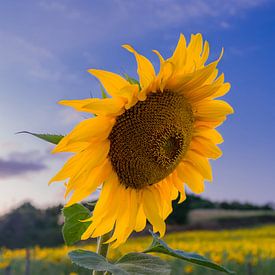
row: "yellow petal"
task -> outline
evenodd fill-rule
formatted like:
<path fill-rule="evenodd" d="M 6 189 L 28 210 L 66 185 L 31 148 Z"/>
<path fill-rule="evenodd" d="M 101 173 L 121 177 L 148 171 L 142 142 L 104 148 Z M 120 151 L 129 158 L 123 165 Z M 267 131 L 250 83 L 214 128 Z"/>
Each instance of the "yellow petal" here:
<path fill-rule="evenodd" d="M 220 144 L 224 141 L 222 136 L 217 130 L 213 129 L 209 129 L 205 130 L 201 130 L 203 131 L 195 130 L 194 135 L 195 136 L 197 136 L 205 138 L 210 140 L 215 144 Z"/>
<path fill-rule="evenodd" d="M 136 224 L 136 218 L 138 210 L 137 191 L 133 189 L 126 189 L 125 187 L 121 186 L 120 196 L 121 198 L 117 207 L 120 208 L 120 212 L 119 212 L 114 233 L 112 237 L 108 242 L 110 242 L 116 239 L 116 243 L 112 245 L 113 248 L 116 247 L 122 243 L 126 241 L 130 234 L 134 229 Z"/>
<path fill-rule="evenodd" d="M 200 69 L 193 73 L 194 74 L 193 76 L 187 83 L 183 84 L 182 88 L 186 89 L 190 89 L 194 87 L 197 87 L 205 83 L 212 74 L 214 70 L 215 70 L 218 63 L 216 61 L 211 63 L 205 67 L 201 69 Z"/>
<path fill-rule="evenodd" d="M 193 54 L 193 58 L 195 59 L 195 62 L 197 57 L 198 59 L 201 55 L 203 43 L 203 39 L 201 34 L 199 33 L 195 34 L 196 35 L 192 34 L 191 36 L 191 39 L 189 44 L 187 48 L 188 54 L 192 56 Z"/>
<path fill-rule="evenodd" d="M 60 181 L 65 180 L 73 175 L 81 165 L 81 160 L 85 155 L 85 153 L 80 153 L 76 155 L 75 155 L 68 160 L 67 161 L 63 166 L 61 170 L 49 181 L 49 184 L 56 181 Z"/>
<path fill-rule="evenodd" d="M 207 82 L 209 81 L 208 80 L 216 69 L 217 63 L 218 62 L 213 62 L 211 63 L 205 67 L 191 73 L 186 74 L 186 73 L 179 74 L 176 78 L 173 78 L 173 83 L 169 83 L 174 91 L 181 93 L 184 93 L 184 91 L 188 91 L 199 87 L 205 84 L 212 84 Z"/>
<path fill-rule="evenodd" d="M 121 97 L 125 98 L 127 102 L 125 105 L 125 108 L 128 109 L 129 109 L 137 103 L 138 99 L 139 86 L 137 85 L 128 85 L 121 89 L 120 93 L 121 95 Z"/>
<path fill-rule="evenodd" d="M 167 177 L 166 179 L 155 185 L 156 187 L 157 185 L 157 190 L 154 190 L 155 192 L 159 192 L 160 196 L 155 198 L 157 199 L 155 200 L 159 200 L 162 202 L 161 205 L 162 206 L 158 205 L 159 207 L 160 216 L 161 216 L 163 220 L 165 220 L 167 216 L 171 213 L 173 209 L 172 208 L 171 198 L 172 190 L 170 183 L 170 182 L 167 181 Z"/>
<path fill-rule="evenodd" d="M 94 99 L 90 98 L 86 98 L 88 99 L 74 100 L 62 100 L 58 102 L 58 103 L 62 105 L 71 107 L 78 111 L 83 112 L 94 113 L 89 110 L 89 109 L 82 107 L 94 101 Z M 99 100 L 98 98 L 97 100 Z"/>
<path fill-rule="evenodd" d="M 154 201 L 157 202 L 156 207 L 157 205 L 158 213 L 162 219 L 164 221 L 167 217 L 172 211 L 172 203 L 171 205 L 172 200 L 171 195 L 172 197 L 173 185 L 171 184 L 168 186 L 169 190 L 169 198 L 166 197 L 168 196 L 162 193 L 164 192 L 161 192 L 161 188 L 156 185 L 149 187 L 151 190 L 154 197 Z M 166 181 L 164 180 L 163 180 L 164 182 Z"/>
<path fill-rule="evenodd" d="M 214 119 L 228 115 L 233 113 L 234 111 L 233 109 L 227 102 L 219 100 L 206 100 L 193 104 L 193 112 L 194 116 L 199 118 L 202 119 L 206 119 L 206 121 L 209 117 L 210 119 Z"/>
<path fill-rule="evenodd" d="M 204 43 L 204 47 L 200 62 L 200 66 L 203 66 L 207 60 L 208 59 L 210 50 L 208 41 L 205 41 Z"/>
<path fill-rule="evenodd" d="M 103 235 L 112 230 L 117 220 L 121 216 L 120 209 L 120 205 L 117 199 L 119 197 L 122 195 L 122 186 L 119 184 L 117 176 L 115 172 L 113 172 L 104 184 L 98 201 L 95 208 L 92 216 L 93 220 L 90 230 L 92 231 L 92 237 L 97 237 Z M 108 205 L 108 207 L 105 206 Z"/>
<path fill-rule="evenodd" d="M 177 167 L 176 170 L 177 174 L 181 181 L 185 182 L 192 191 L 193 192 L 197 194 L 199 194 L 203 192 L 204 190 L 203 178 L 194 167 L 193 165 L 185 162 L 181 162 Z"/>
<path fill-rule="evenodd" d="M 60 104 L 72 107 L 79 111 L 83 112 L 87 112 L 98 115 L 118 115 L 122 113 L 126 101 L 121 98 L 117 97 L 115 98 L 107 98 L 101 99 L 97 98 L 93 98 L 81 100 L 63 100 L 59 102 Z"/>
<path fill-rule="evenodd" d="M 227 82 L 227 83 L 222 84 L 217 91 L 217 92 L 214 93 L 212 97 L 214 98 L 221 97 L 227 94 L 229 91 L 231 87 L 230 83 Z"/>
<path fill-rule="evenodd" d="M 202 51 L 202 45 L 203 39 L 201 34 L 199 33 L 195 34 L 191 34 L 191 37 L 190 42 L 187 48 L 188 52 L 192 55 L 196 56 L 200 56 L 200 55 Z"/>
<path fill-rule="evenodd" d="M 95 114 L 98 115 L 119 115 L 123 113 L 124 112 L 125 100 L 124 100 L 121 98 L 115 97 L 117 98 L 108 98 L 96 100 L 96 99 L 83 107 L 89 109 Z"/>
<path fill-rule="evenodd" d="M 97 203 L 93 213 L 94 216 L 101 216 L 103 212 L 104 213 L 106 209 L 106 205 L 108 205 L 108 201 L 109 199 L 115 191 L 113 190 L 118 190 L 120 187 L 119 181 L 116 173 L 113 171 L 110 176 L 106 182 L 103 186 L 102 193 L 101 191 L 100 197 Z"/>
<path fill-rule="evenodd" d="M 114 73 L 102 70 L 90 69 L 87 71 L 98 78 L 108 93 L 113 97 L 121 96 L 120 95 L 120 90 L 124 87 L 130 84 L 129 83 L 129 82 L 119 75 L 118 75 Z"/>
<path fill-rule="evenodd" d="M 85 162 L 82 163 L 83 169 L 88 168 L 89 170 L 99 165 L 107 158 L 110 148 L 110 141 L 108 140 L 103 140 L 103 141 L 96 143 L 95 143 L 89 147 L 86 151 L 86 154 L 88 158 Z"/>
<path fill-rule="evenodd" d="M 186 46 L 186 42 L 185 38 L 183 34 L 180 34 L 180 39 L 179 37 L 178 43 L 171 58 L 168 60 L 170 61 L 175 65 L 175 69 L 178 70 L 182 70 L 186 61 L 186 50 L 187 52 Z"/>
<path fill-rule="evenodd" d="M 139 208 L 137 213 L 135 229 L 136 232 L 140 232 L 141 231 L 145 228 L 146 224 L 146 216 L 145 216 L 143 208 L 142 203 L 140 203 Z"/>
<path fill-rule="evenodd" d="M 164 58 L 162 56 L 159 52 L 160 51 L 154 50 L 152 51 L 159 57 L 160 65 L 164 62 Z"/>
<path fill-rule="evenodd" d="M 114 232 L 112 236 L 107 242 L 107 243 L 112 242 L 115 240 L 117 241 L 112 246 L 113 248 L 116 247 L 123 242 L 125 235 L 126 228 L 129 224 L 130 218 L 131 220 L 130 198 L 130 190 L 126 190 L 124 186 L 120 186 L 120 199 L 116 207 L 118 208 L 118 213 Z"/>
<path fill-rule="evenodd" d="M 218 74 L 218 70 L 216 67 L 209 76 L 205 82 L 205 84 L 210 85 L 208 84 L 213 84 L 215 81 Z"/>
<path fill-rule="evenodd" d="M 210 139 L 206 139 L 202 137 L 198 136 L 197 137 L 193 137 L 191 142 L 190 145 L 189 149 L 195 151 L 201 155 L 208 158 L 216 159 L 220 157 L 221 157 L 222 153 L 221 149 L 214 144 Z"/>
<path fill-rule="evenodd" d="M 174 181 L 172 175 L 173 174 L 171 174 L 164 179 L 167 181 L 170 191 L 169 190 L 170 195 L 169 197 L 169 201 L 177 199 L 178 195 L 178 190 L 174 185 Z"/>
<path fill-rule="evenodd" d="M 173 183 L 174 185 L 180 193 L 180 198 L 178 202 L 179 204 L 183 202 L 186 198 L 186 194 L 185 193 L 183 181 L 181 180 L 180 179 L 177 175 L 177 170 L 175 170 L 173 174 Z"/>
<path fill-rule="evenodd" d="M 178 204 L 179 204 L 185 201 L 186 199 L 186 194 L 184 193 L 180 193 L 180 198 L 178 202 Z"/>
<path fill-rule="evenodd" d="M 201 66 L 201 55 L 203 43 L 202 35 L 199 33 L 197 34 L 192 34 L 191 37 L 190 42 L 187 48 L 187 56 L 185 68 L 185 72 L 188 73 L 192 72 L 195 70 L 199 69 Z"/>
<path fill-rule="evenodd" d="M 209 162 L 207 158 L 202 156 L 199 154 L 191 150 L 190 150 L 186 153 L 185 158 L 185 160 L 193 164 L 193 165 L 204 178 L 210 181 L 212 181 L 212 170 Z"/>
<path fill-rule="evenodd" d="M 153 66 L 151 62 L 145 57 L 141 55 L 134 50 L 132 46 L 128 45 L 124 45 L 122 46 L 130 52 L 134 54 L 137 62 L 137 72 L 139 76 L 140 84 L 142 88 L 145 88 L 149 86 L 155 78 L 155 71 Z"/>
<path fill-rule="evenodd" d="M 183 92 L 182 92 L 187 99 L 191 102 L 193 103 L 198 102 L 213 95 L 219 90 L 220 86 L 210 85 L 203 85 L 205 86 L 201 86 L 195 89 L 187 90 L 183 90 Z"/>
<path fill-rule="evenodd" d="M 138 211 L 137 195 L 136 190 L 130 189 L 125 189 L 125 196 L 128 197 L 129 201 L 128 200 L 129 207 L 126 206 L 128 205 L 122 204 L 120 206 L 122 209 L 123 213 L 127 212 L 128 210 L 127 217 L 128 222 L 122 219 L 119 219 L 122 217 L 119 217 L 118 221 L 117 219 L 116 228 L 118 232 L 116 235 L 117 240 L 116 241 L 112 246 L 114 248 L 125 242 L 134 229 L 136 224 L 137 211 Z"/>
<path fill-rule="evenodd" d="M 115 119 L 109 117 L 99 116 L 98 117 L 87 119 L 82 121 L 65 137 L 64 142 L 58 144 L 53 151 L 54 152 L 66 152 L 66 147 L 72 143 L 77 142 L 93 142 L 96 140 L 102 140 L 107 139 L 110 133 L 115 122 Z"/>
<path fill-rule="evenodd" d="M 218 127 L 219 126 L 226 120 L 226 116 L 224 116 L 216 119 L 212 119 L 207 121 L 198 119 L 194 121 L 194 130 L 198 129 L 199 131 L 202 130 L 207 130 Z"/>
<path fill-rule="evenodd" d="M 174 70 L 174 66 L 173 63 L 169 62 L 170 61 L 166 61 L 163 63 L 162 64 L 160 68 L 160 71 L 157 77 L 158 88 L 163 92 L 163 91 L 165 87 L 167 82 L 172 75 Z"/>
<path fill-rule="evenodd" d="M 171 188 L 171 199 L 173 200 L 177 199 L 178 195 L 178 188 L 177 190 L 176 185 L 175 187 L 172 181 Z"/>
<path fill-rule="evenodd" d="M 109 161 L 106 160 L 102 165 L 98 166 L 92 170 L 87 174 L 87 177 L 82 179 L 82 182 L 78 182 L 76 185 L 77 187 L 74 192 L 70 199 L 66 205 L 66 207 L 67 207 L 79 202 L 87 197 L 92 194 L 96 190 L 98 186 L 102 184 L 106 178 L 108 178 L 112 170 L 112 167 Z"/>
<path fill-rule="evenodd" d="M 117 210 L 118 208 L 116 207 L 117 201 L 117 197 L 119 194 L 119 185 L 117 181 L 118 180 L 117 176 L 115 172 L 112 172 L 110 176 L 103 185 L 98 202 L 96 204 L 95 208 L 93 212 L 92 221 L 93 221 L 86 231 L 85 231 L 81 237 L 82 240 L 85 240 L 89 238 L 97 227 L 100 226 L 98 230 L 100 235 L 102 235 L 108 232 L 107 224 L 103 222 L 103 218 L 110 213 L 111 214 L 110 218 L 112 217 L 115 219 L 117 216 Z M 105 206 L 110 204 L 111 208 Z M 109 210 L 112 209 L 112 211 Z"/>
<path fill-rule="evenodd" d="M 163 220 L 160 216 L 158 212 L 158 208 L 157 206 L 159 202 L 155 201 L 154 195 L 152 194 L 152 190 L 148 189 L 145 189 L 143 192 L 143 204 L 144 212 L 147 218 L 152 225 L 153 227 L 153 231 L 155 232 L 159 232 L 161 237 L 164 235 L 166 226 L 165 227 L 165 223 Z"/>
<path fill-rule="evenodd" d="M 90 144 L 90 147 L 86 150 L 74 156 L 66 162 L 66 163 L 60 171 L 53 177 L 49 183 L 56 181 L 59 181 L 74 177 L 81 174 L 84 171 L 89 171 L 95 167 L 103 163 L 107 157 L 107 156 L 109 152 L 110 145 L 110 141 L 109 140 L 105 140 L 105 141 L 97 143 L 92 146 Z"/>
<path fill-rule="evenodd" d="M 54 148 L 51 153 L 68 152 L 80 152 L 84 150 L 90 143 L 86 141 L 77 142 L 74 144 L 72 144 L 68 145 L 69 139 L 69 134 L 68 134 L 62 138 Z M 77 147 L 78 145 L 79 147 L 79 148 Z"/>

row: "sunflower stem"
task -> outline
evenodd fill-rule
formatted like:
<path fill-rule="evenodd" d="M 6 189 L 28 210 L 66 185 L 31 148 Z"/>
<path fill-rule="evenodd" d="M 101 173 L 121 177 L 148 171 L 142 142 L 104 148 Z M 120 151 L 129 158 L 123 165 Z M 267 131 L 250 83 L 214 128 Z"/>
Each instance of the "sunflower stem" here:
<path fill-rule="evenodd" d="M 96 253 L 103 256 L 103 257 L 107 258 L 108 251 L 109 247 L 109 243 L 104 243 L 111 237 L 111 233 L 113 232 L 109 232 L 105 234 L 99 237 L 98 236 L 97 243 L 97 248 Z M 93 271 L 92 275 L 102 275 L 106 272 L 102 271 Z"/>

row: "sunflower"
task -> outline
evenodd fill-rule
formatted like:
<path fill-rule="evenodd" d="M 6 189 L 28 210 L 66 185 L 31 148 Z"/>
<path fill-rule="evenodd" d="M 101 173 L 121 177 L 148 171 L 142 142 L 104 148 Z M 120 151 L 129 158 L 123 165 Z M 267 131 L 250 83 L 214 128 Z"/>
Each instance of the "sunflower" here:
<path fill-rule="evenodd" d="M 165 60 L 158 51 L 154 50 L 160 61 L 160 69 L 157 75 L 151 62 L 128 45 L 122 45 L 125 49 L 134 54 L 137 63 L 138 83 L 107 71 L 92 69 L 87 71 L 98 78 L 110 97 L 104 98 L 91 98 L 80 100 L 64 100 L 59 103 L 72 107 L 78 111 L 92 114 L 93 116 L 81 122 L 58 143 L 53 152 L 70 152 L 75 153 L 50 182 L 67 180 L 65 197 L 71 194 L 66 206 L 69 206 L 86 198 L 102 186 L 100 195 L 90 219 L 91 223 L 82 236 L 82 239 L 94 238 L 112 231 L 109 241 L 115 247 L 125 242 L 133 231 L 140 231 L 145 229 L 147 219 L 152 226 L 154 232 L 159 232 L 162 237 L 166 229 L 165 220 L 172 211 L 172 200 L 179 198 L 179 204 L 185 200 L 185 184 L 195 193 L 203 193 L 205 180 L 212 181 L 212 173 L 209 159 L 216 159 L 223 154 L 217 145 L 223 142 L 223 138 L 215 128 L 224 122 L 227 115 L 233 113 L 232 107 L 226 102 L 214 99 L 224 95 L 230 90 L 230 84 L 224 82 L 224 74 L 218 75 L 217 65 L 221 57 L 209 64 L 205 65 L 209 55 L 209 45 L 207 41 L 203 42 L 201 34 L 192 35 L 187 47 L 185 37 L 181 34 L 173 55 Z"/>

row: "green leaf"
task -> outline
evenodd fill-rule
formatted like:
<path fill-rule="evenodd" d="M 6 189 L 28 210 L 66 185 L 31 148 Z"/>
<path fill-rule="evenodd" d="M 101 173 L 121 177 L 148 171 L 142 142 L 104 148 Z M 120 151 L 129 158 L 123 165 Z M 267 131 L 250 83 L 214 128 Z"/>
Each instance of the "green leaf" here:
<path fill-rule="evenodd" d="M 219 265 L 200 255 L 199 254 L 186 252 L 179 250 L 175 250 L 169 247 L 163 240 L 159 239 L 157 235 L 150 231 L 153 237 L 153 241 L 150 247 L 144 251 L 144 253 L 155 252 L 156 252 L 172 256 L 192 263 L 212 269 L 231 274 L 234 274 L 235 272 L 229 270 L 224 267 Z"/>
<path fill-rule="evenodd" d="M 134 78 L 130 77 L 128 74 L 124 73 L 124 76 L 127 81 L 131 84 L 136 84 L 140 87 L 138 88 L 141 89 L 139 81 Z"/>
<path fill-rule="evenodd" d="M 72 206 L 63 208 L 63 210 L 62 211 L 65 219 L 64 224 L 62 230 L 63 237 L 66 244 L 68 245 L 72 245 L 77 242 L 81 240 L 81 236 L 86 230 L 90 224 L 90 222 L 84 222 L 80 221 L 83 220 L 88 219 L 91 215 L 90 211 L 87 208 L 80 204 L 73 204 Z"/>
<path fill-rule="evenodd" d="M 78 265 L 87 269 L 97 271 L 107 271 L 115 275 L 135 275 L 133 274 L 148 275 L 155 274 L 166 275 L 170 274 L 170 269 L 168 265 L 163 261 L 157 257 L 149 255 L 142 253 L 131 253 L 127 254 L 121 258 L 115 263 L 110 263 L 102 256 L 90 251 L 80 250 L 70 251 L 69 256 L 74 264 Z"/>
<path fill-rule="evenodd" d="M 109 271 L 115 274 L 127 275 L 127 273 L 123 271 L 120 273 L 118 272 L 122 271 L 114 265 L 110 263 L 102 256 L 94 252 L 79 249 L 69 252 L 69 256 L 72 262 L 77 265 L 84 268 L 91 270 L 100 271 Z"/>
<path fill-rule="evenodd" d="M 58 144 L 63 137 L 64 137 L 63 135 L 47 134 L 41 134 L 33 133 L 26 131 L 22 131 L 15 134 L 19 134 L 23 133 L 32 135 L 46 141 L 54 144 Z"/>
<path fill-rule="evenodd" d="M 165 262 L 159 258 L 155 256 L 144 254 L 146 253 L 129 253 L 120 258 L 116 263 L 116 265 L 122 269 L 128 272 L 128 274 L 142 274 L 146 275 L 157 274 L 166 275 L 170 274 L 171 270 L 169 265 Z"/>

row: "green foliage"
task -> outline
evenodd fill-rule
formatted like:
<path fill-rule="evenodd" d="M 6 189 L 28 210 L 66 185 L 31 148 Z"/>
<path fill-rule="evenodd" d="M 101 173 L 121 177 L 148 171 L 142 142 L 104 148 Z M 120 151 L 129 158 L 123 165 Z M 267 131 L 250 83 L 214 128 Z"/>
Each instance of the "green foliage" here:
<path fill-rule="evenodd" d="M 55 262 L 43 260 L 43 261 L 36 260 L 32 260 L 30 267 L 31 271 L 30 274 L 37 275 L 67 275 L 74 272 L 79 275 L 91 275 L 91 271 L 71 264 L 69 260 L 59 261 Z M 245 275 L 245 274 L 262 275 L 274 275 L 275 265 L 274 259 L 262 259 L 257 263 L 252 264 L 248 259 L 244 263 L 240 263 L 233 261 L 228 261 L 224 262 L 227 266 L 236 271 L 236 274 Z M 10 273 L 8 273 L 7 269 L 0 269 L 0 275 L 5 275 L 10 274 L 14 275 L 25 274 L 25 267 L 26 263 L 24 259 L 23 260 L 15 259 L 11 265 Z M 171 275 L 177 275 L 188 274 L 184 272 L 184 268 L 189 265 L 189 264 L 179 259 L 168 261 L 172 268 Z M 193 266 L 192 270 L 191 275 L 220 275 L 225 274 L 218 271 L 214 272 L 210 269 L 206 269 L 202 267 L 198 266 Z M 156 275 L 152 271 L 151 275 Z"/>
<path fill-rule="evenodd" d="M 179 205 L 177 200 L 175 200 L 172 202 L 173 212 L 168 216 L 167 220 L 167 224 L 179 225 L 186 224 L 187 222 L 188 215 L 190 211 L 190 203 L 189 203 L 185 201 Z"/>
<path fill-rule="evenodd" d="M 183 204 L 186 205 L 190 206 L 190 210 L 195 209 L 217 209 L 238 210 L 271 210 L 273 209 L 272 204 L 256 205 L 257 204 L 247 203 L 242 203 L 237 201 L 227 202 L 226 201 L 220 202 L 214 202 L 195 195 L 189 194 L 188 195 L 186 199 Z"/>
<path fill-rule="evenodd" d="M 82 222 L 82 220 L 88 219 L 91 215 L 90 211 L 87 208 L 80 204 L 75 204 L 71 206 L 65 208 L 64 207 L 62 212 L 64 216 L 65 220 L 63 225 L 62 232 L 64 240 L 67 245 L 72 245 L 77 242 L 81 240 L 81 236 L 86 230 L 90 224 L 90 222 Z"/>
<path fill-rule="evenodd" d="M 101 271 L 109 271 L 111 272 L 116 271 L 116 267 L 115 267 L 110 263 L 102 256 L 94 252 L 79 249 L 77 250 L 72 251 L 68 254 L 72 262 L 73 263 L 77 265 L 90 270 Z"/>
<path fill-rule="evenodd" d="M 47 246 L 49 247 L 58 245 L 63 243 L 61 231 L 61 227 L 59 224 L 59 217 L 61 210 L 61 206 L 49 208 L 45 210 L 41 210 L 34 207 L 29 203 L 26 203 L 21 206 L 10 213 L 5 215 L 0 218 L 0 247 L 3 246 L 9 248 L 20 248 L 31 247 L 37 245 L 42 247 Z"/>
<path fill-rule="evenodd" d="M 137 84 L 138 85 L 140 90 L 141 90 L 141 87 L 139 81 L 134 78 L 130 77 L 129 75 L 125 73 L 124 76 L 125 79 L 131 84 Z"/>
<path fill-rule="evenodd" d="M 110 263 L 102 256 L 90 251 L 80 250 L 76 250 L 69 253 L 69 255 L 73 263 L 77 265 L 85 268 L 90 270 L 101 271 L 106 271 L 110 272 L 115 275 L 130 275 L 139 274 L 148 275 L 155 274 L 166 275 L 170 274 L 170 269 L 167 263 L 166 263 L 159 258 L 154 256 L 148 255 L 144 253 L 129 253 L 120 258 L 116 263 Z"/>
<path fill-rule="evenodd" d="M 250 203 L 242 203 L 235 201 L 231 202 L 222 202 L 219 204 L 219 208 L 223 209 L 234 210 L 272 210 L 272 208 L 271 204 L 266 204 L 261 206 Z"/>
<path fill-rule="evenodd" d="M 139 274 L 150 275 L 155 273 L 156 274 L 170 274 L 170 266 L 159 258 L 155 256 L 144 254 L 146 253 L 128 253 L 119 259 L 116 263 L 116 265 L 122 269 L 127 271 L 127 274 Z"/>
<path fill-rule="evenodd" d="M 149 253 L 150 252 L 155 252 L 164 254 L 177 258 L 184 260 L 188 262 L 192 263 L 212 269 L 220 271 L 231 274 L 235 273 L 217 264 L 198 254 L 194 253 L 185 252 L 180 250 L 175 250 L 169 247 L 163 240 L 159 239 L 157 235 L 150 231 L 153 237 L 153 241 L 150 247 L 143 252 Z"/>
<path fill-rule="evenodd" d="M 232 202 L 215 202 L 202 198 L 199 196 L 188 194 L 186 199 L 182 204 L 178 204 L 176 200 L 172 202 L 173 206 L 173 212 L 168 216 L 167 220 L 167 224 L 180 225 L 186 224 L 188 221 L 187 219 L 190 212 L 195 209 L 215 209 L 238 210 L 272 210 L 271 205 L 267 204 L 260 206 L 248 203 Z M 246 227 L 250 222 L 254 224 L 265 222 L 264 218 L 260 218 L 258 223 L 254 218 L 254 220 L 244 219 L 240 222 L 243 222 Z M 238 225 L 238 221 L 234 220 L 229 226 L 230 228 Z M 265 221 L 273 222 L 274 220 L 268 214 Z M 227 228 L 227 224 L 224 224 L 224 227 Z M 220 225 L 223 226 L 223 224 Z"/>
<path fill-rule="evenodd" d="M 33 133 L 26 131 L 22 131 L 17 133 L 18 134 L 24 133 L 29 134 L 41 139 L 50 143 L 57 144 L 58 144 L 63 137 L 64 137 L 63 135 L 47 134 L 41 134 Z"/>
<path fill-rule="evenodd" d="M 102 84 L 100 84 L 100 89 L 102 96 L 103 99 L 108 97 L 106 92 Z"/>
<path fill-rule="evenodd" d="M 44 247 L 45 246 L 56 246 L 64 243 L 61 232 L 61 222 L 60 215 L 62 207 L 58 206 L 42 210 L 34 207 L 30 203 L 26 203 L 0 218 L 0 247 L 5 246 L 9 248 L 16 248 L 27 247 L 37 245 Z M 198 225 L 200 228 L 212 228 L 219 229 L 226 228 L 247 227 L 260 224 L 275 223 L 274 211 L 270 211 L 265 213 L 260 213 L 256 210 L 254 216 L 245 216 L 241 215 L 235 218 L 211 218 L 211 220 L 206 220 L 201 224 L 196 224 L 191 228 L 196 229 Z M 186 218 L 190 211 L 199 208 L 201 209 L 200 205 L 206 205 L 207 200 L 192 195 L 188 195 L 187 200 L 181 204 L 173 203 L 174 209 L 167 220 L 167 224 L 181 225 L 187 222 Z M 208 205 L 214 205 L 215 209 L 219 209 L 217 204 L 208 201 Z M 90 209 L 94 208 L 90 204 L 83 204 Z M 191 216 L 193 215 L 191 211 Z"/>

